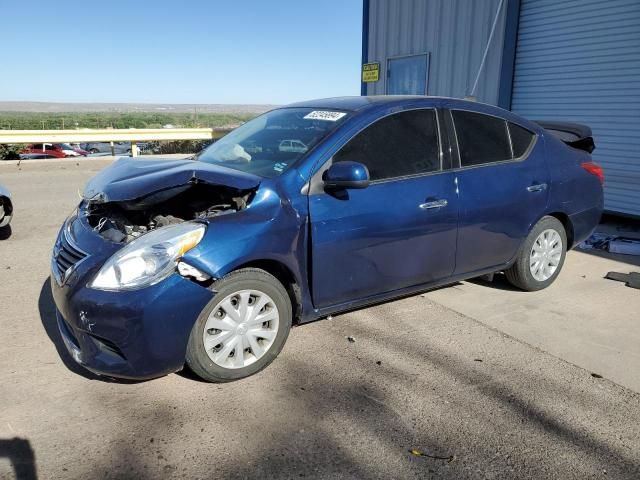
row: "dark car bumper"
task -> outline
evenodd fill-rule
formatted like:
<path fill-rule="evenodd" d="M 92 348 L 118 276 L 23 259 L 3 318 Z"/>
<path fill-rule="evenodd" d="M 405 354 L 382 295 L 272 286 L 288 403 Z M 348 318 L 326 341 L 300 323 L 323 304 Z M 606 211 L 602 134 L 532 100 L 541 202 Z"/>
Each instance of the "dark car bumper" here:
<path fill-rule="evenodd" d="M 52 291 L 57 310 L 58 326 L 65 344 L 74 360 L 89 370 L 102 375 L 133 379 L 146 379 L 161 376 L 181 369 L 184 364 L 187 344 L 191 329 L 201 311 L 213 296 L 211 291 L 175 273 L 153 286 L 133 291 L 110 292 L 90 288 L 86 286 L 109 255 L 110 248 L 117 250 L 118 245 L 102 245 L 108 243 L 84 225 L 82 220 L 76 220 L 72 226 L 64 226 L 55 245 L 52 263 Z M 65 278 L 61 279 L 59 266 L 56 262 L 56 253 L 60 247 L 62 237 L 87 254 L 69 270 Z"/>
<path fill-rule="evenodd" d="M 573 244 L 568 247 L 572 248 L 588 238 L 594 231 L 600 222 L 603 211 L 602 201 L 597 207 L 592 208 L 576 213 L 569 215 L 570 222 L 573 228 Z"/>

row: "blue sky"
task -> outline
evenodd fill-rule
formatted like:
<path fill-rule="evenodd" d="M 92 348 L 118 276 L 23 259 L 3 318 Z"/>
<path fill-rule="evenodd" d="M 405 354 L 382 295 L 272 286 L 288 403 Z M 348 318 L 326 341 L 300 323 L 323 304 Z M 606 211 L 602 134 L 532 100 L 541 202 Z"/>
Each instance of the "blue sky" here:
<path fill-rule="evenodd" d="M 0 36 L 2 59 L 0 78 L 0 100 L 80 102 L 235 103 L 284 103 L 318 97 L 359 94 L 362 0 L 220 0 L 196 1 L 48 0 L 30 1 L 0 0 L 3 21 Z"/>

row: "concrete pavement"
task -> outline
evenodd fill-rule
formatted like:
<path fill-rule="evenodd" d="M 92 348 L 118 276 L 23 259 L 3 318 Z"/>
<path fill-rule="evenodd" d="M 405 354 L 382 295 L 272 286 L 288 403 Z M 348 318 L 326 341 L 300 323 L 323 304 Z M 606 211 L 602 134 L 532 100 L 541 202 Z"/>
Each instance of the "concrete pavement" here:
<path fill-rule="evenodd" d="M 633 290 L 615 283 L 605 287 L 606 307 L 588 307 L 600 290 L 596 278 L 601 270 L 581 270 L 582 254 L 572 254 L 557 288 L 530 295 L 466 283 L 343 315 L 294 329 L 280 357 L 264 372 L 243 381 L 221 385 L 202 383 L 185 372 L 142 383 L 106 383 L 76 366 L 66 353 L 56 330 L 48 279 L 49 252 L 58 227 L 77 202 L 77 189 L 108 161 L 93 160 L 21 164 L 0 166 L 0 181 L 13 190 L 16 207 L 12 235 L 0 243 L 0 329 L 3 341 L 0 354 L 0 478 L 14 478 L 16 470 L 26 479 L 33 473 L 41 478 L 484 478 L 640 478 L 640 395 L 591 372 L 604 373 L 604 368 L 582 369 L 562 359 L 563 351 L 545 352 L 555 335 L 586 343 L 591 338 L 569 310 L 593 311 L 593 317 L 635 308 L 634 297 L 612 289 Z M 551 304 L 566 328 L 546 328 L 523 306 L 535 304 L 545 317 Z M 504 314 L 501 330 L 490 324 L 492 305 L 520 319 L 521 330 L 514 330 Z M 610 339 L 605 327 L 591 319 L 584 329 L 600 328 L 605 343 L 620 335 L 636 335 L 621 323 Z M 639 363 L 624 347 L 620 368 L 638 369 Z M 466 314 L 458 313 L 462 296 L 479 306 Z M 529 345 L 537 329 L 547 332 L 537 349 Z M 414 456 L 410 451 L 416 449 L 428 456 Z M 563 299 L 570 291 L 578 300 Z"/>
<path fill-rule="evenodd" d="M 511 287 L 503 276 L 496 276 L 494 282 L 475 280 L 428 293 L 428 297 L 442 305 L 515 337 L 565 360 L 602 375 L 640 393 L 640 297 L 640 291 L 627 287 L 622 283 L 604 279 L 607 271 L 627 272 L 640 270 L 637 266 L 622 261 L 602 258 L 577 250 L 569 252 L 562 272 L 552 286 L 539 292 L 522 292 Z M 617 259 L 626 260 L 624 255 L 616 255 Z"/>

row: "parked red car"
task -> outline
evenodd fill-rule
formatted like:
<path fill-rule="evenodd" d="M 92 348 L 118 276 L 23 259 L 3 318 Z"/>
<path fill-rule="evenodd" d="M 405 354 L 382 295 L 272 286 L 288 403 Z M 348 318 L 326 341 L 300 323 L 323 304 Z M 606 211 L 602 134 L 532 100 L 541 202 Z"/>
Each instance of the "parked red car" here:
<path fill-rule="evenodd" d="M 32 154 L 46 154 L 57 158 L 74 157 L 86 155 L 86 151 L 84 154 L 77 152 L 74 148 L 67 144 L 38 143 L 39 144 L 32 144 L 27 146 L 21 153 Z"/>

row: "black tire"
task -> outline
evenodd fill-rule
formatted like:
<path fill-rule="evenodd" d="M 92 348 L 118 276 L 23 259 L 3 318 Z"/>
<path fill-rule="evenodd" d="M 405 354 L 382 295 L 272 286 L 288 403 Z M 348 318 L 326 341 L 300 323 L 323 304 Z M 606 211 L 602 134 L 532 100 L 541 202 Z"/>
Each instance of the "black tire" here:
<path fill-rule="evenodd" d="M 525 291 L 535 291 L 543 289 L 547 287 L 555 281 L 561 270 L 565 260 L 567 248 L 567 238 L 565 229 L 562 223 L 556 218 L 549 216 L 545 216 L 534 226 L 520 248 L 515 262 L 509 269 L 505 271 L 506 277 L 510 283 L 516 287 Z M 530 261 L 533 245 L 539 235 L 547 230 L 555 230 L 560 236 L 562 243 L 562 248 L 560 258 L 557 267 L 551 276 L 545 280 L 541 281 L 536 279 L 531 272 Z"/>
<path fill-rule="evenodd" d="M 99 150 L 95 148 L 93 148 L 88 151 L 92 154 L 100 153 L 99 152 Z"/>
<path fill-rule="evenodd" d="M 6 197 L 0 197 L 0 240 L 4 240 L 8 239 L 11 235 L 12 231 L 10 223 L 13 215 L 13 207 L 11 201 Z"/>
<path fill-rule="evenodd" d="M 214 283 L 211 288 L 217 292 L 215 296 L 205 307 L 199 316 L 192 329 L 187 347 L 186 362 L 190 369 L 199 377 L 210 382 L 229 382 L 250 376 L 265 368 L 275 359 L 282 349 L 287 339 L 292 323 L 292 307 L 290 298 L 285 288 L 275 277 L 263 270 L 252 268 L 247 268 L 232 272 Z M 226 368 L 214 363 L 207 353 L 202 340 L 206 323 L 210 315 L 226 297 L 240 291 L 250 289 L 257 290 L 271 297 L 278 311 L 278 330 L 273 343 L 263 355 L 248 366 L 239 368 Z"/>

